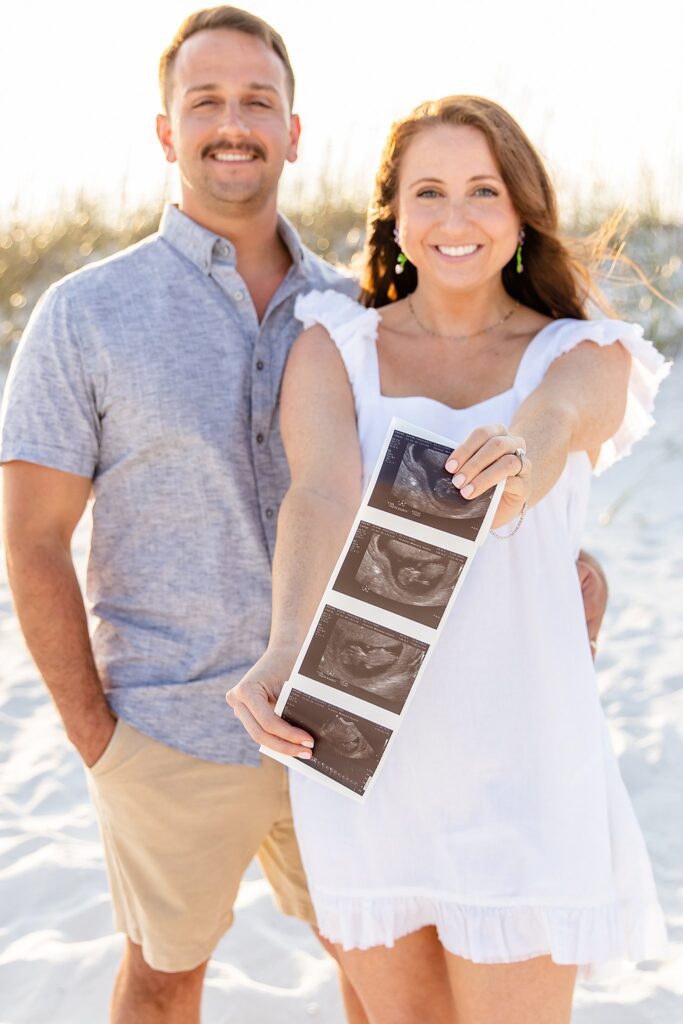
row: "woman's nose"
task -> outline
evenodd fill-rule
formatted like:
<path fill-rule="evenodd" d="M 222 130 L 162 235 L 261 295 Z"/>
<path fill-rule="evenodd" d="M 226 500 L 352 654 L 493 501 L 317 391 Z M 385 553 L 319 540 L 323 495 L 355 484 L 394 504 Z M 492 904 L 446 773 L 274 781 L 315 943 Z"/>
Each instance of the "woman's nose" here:
<path fill-rule="evenodd" d="M 445 214 L 444 227 L 450 230 L 455 231 L 460 230 L 469 223 L 469 218 L 467 204 L 464 202 L 454 201 L 449 204 Z"/>

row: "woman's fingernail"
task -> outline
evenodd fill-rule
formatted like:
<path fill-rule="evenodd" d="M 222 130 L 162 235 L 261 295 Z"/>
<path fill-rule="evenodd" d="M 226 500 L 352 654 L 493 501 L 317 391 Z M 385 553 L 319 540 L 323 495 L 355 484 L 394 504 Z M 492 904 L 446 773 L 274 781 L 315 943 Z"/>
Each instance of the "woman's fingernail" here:
<path fill-rule="evenodd" d="M 458 466 L 457 460 L 451 458 L 445 465 L 446 471 L 453 473 L 457 470 Z"/>
<path fill-rule="evenodd" d="M 467 498 L 473 493 L 474 489 L 473 485 L 469 484 L 461 490 L 461 496 Z"/>
<path fill-rule="evenodd" d="M 454 477 L 452 482 L 455 487 L 461 487 L 465 480 L 464 474 L 459 474 L 455 477 Z"/>
<path fill-rule="evenodd" d="M 301 745 L 304 747 L 310 748 L 312 749 L 314 745 L 314 741 L 312 740 L 303 740 L 305 741 L 301 741 Z"/>
<path fill-rule="evenodd" d="M 301 759 L 309 759 L 313 756 L 310 750 L 305 750 L 307 751 L 300 751 L 296 756 Z"/>

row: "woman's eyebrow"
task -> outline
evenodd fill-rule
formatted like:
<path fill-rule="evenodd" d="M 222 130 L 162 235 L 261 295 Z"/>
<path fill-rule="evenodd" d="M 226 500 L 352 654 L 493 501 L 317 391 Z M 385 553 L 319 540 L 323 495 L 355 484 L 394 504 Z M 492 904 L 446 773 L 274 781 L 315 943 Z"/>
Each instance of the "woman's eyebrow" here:
<path fill-rule="evenodd" d="M 427 177 L 418 179 L 410 185 L 411 188 L 421 183 L 429 183 L 442 185 L 445 183 L 440 179 Z"/>
<path fill-rule="evenodd" d="M 501 178 L 494 174 L 481 174 L 472 176 L 467 180 L 470 182 L 481 180 L 494 180 L 503 183 Z M 410 187 L 412 188 L 422 183 L 427 183 L 443 185 L 445 184 L 442 179 L 427 177 L 425 178 L 421 178 L 411 183 Z"/>

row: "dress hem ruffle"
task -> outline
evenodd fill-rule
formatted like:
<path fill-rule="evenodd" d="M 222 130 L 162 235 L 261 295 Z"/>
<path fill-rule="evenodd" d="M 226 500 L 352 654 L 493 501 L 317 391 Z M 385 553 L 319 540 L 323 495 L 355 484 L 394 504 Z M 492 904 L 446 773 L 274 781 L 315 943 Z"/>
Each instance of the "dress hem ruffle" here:
<path fill-rule="evenodd" d="M 556 964 L 579 965 L 582 977 L 591 979 L 613 973 L 618 961 L 642 962 L 662 958 L 666 949 L 666 934 L 661 908 L 655 903 L 621 906 L 614 904 L 577 908 L 538 906 L 515 906 L 501 907 L 465 905 L 426 895 L 344 896 L 311 889 L 319 929 L 323 936 L 347 950 L 385 946 L 390 948 L 401 938 L 427 925 L 436 927 L 441 943 L 449 952 L 474 962 L 483 964 L 512 963 L 549 955 Z"/>

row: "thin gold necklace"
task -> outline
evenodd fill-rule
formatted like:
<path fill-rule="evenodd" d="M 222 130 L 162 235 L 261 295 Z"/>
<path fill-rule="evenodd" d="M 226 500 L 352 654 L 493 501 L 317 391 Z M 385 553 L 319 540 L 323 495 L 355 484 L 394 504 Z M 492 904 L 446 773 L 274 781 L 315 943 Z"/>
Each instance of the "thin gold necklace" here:
<path fill-rule="evenodd" d="M 408 295 L 407 300 L 410 311 L 418 326 L 423 332 L 435 337 L 454 342 L 462 341 L 485 334 L 504 324 L 514 313 L 520 304 L 516 301 L 512 308 L 498 321 L 477 331 L 471 333 L 460 335 L 446 335 L 429 328 L 421 322 L 414 307 L 411 295 Z"/>

